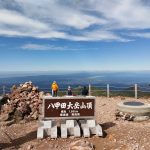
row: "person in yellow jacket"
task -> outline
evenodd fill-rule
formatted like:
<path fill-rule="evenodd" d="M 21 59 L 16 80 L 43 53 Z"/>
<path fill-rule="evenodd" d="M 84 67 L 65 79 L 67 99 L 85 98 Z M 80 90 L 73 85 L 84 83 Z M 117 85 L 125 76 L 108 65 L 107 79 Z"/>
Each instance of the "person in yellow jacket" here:
<path fill-rule="evenodd" d="M 52 85 L 51 86 L 52 92 L 52 96 L 55 97 L 56 96 L 57 98 L 58 87 L 58 83 L 57 85 L 56 81 L 53 81 Z"/>

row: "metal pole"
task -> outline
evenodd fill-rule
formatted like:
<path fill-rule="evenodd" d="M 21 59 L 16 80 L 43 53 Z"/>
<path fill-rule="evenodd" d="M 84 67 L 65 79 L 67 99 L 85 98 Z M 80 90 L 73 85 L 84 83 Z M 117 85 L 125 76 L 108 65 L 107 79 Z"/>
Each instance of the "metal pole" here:
<path fill-rule="evenodd" d="M 89 96 L 91 96 L 91 84 L 89 84 Z"/>
<path fill-rule="evenodd" d="M 3 95 L 5 95 L 5 86 L 3 86 Z"/>
<path fill-rule="evenodd" d="M 111 97 L 110 96 L 110 91 L 109 84 L 107 84 L 107 98 Z"/>
<path fill-rule="evenodd" d="M 137 84 L 135 84 L 135 97 L 137 100 Z"/>

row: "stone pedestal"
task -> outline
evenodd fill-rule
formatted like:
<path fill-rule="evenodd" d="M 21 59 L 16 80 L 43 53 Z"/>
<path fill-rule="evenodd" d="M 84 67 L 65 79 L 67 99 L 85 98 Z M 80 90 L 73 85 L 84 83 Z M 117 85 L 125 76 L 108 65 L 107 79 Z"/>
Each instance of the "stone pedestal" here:
<path fill-rule="evenodd" d="M 79 120 L 79 122 L 81 126 L 81 128 L 83 132 L 83 136 L 86 137 L 90 137 L 91 134 L 94 134 L 98 136 L 103 136 L 103 134 L 101 126 L 99 124 L 98 125 L 94 119 L 90 120 L 85 120 L 87 119 L 83 120 Z"/>
<path fill-rule="evenodd" d="M 76 120 L 63 120 L 61 123 L 61 138 L 67 138 L 67 136 L 71 136 L 80 137 L 81 135 L 80 128 Z"/>
<path fill-rule="evenodd" d="M 61 138 L 67 138 L 69 136 L 80 137 L 81 135 L 81 129 L 84 137 L 90 137 L 92 135 L 103 136 L 103 134 L 101 126 L 95 122 L 97 121 L 93 120 L 95 119 L 89 120 L 83 119 L 85 120 L 79 120 L 79 125 L 78 122 L 75 120 L 62 120 L 60 126 L 61 134 Z M 37 132 L 37 139 L 41 139 L 47 136 L 51 137 L 52 138 L 56 138 L 58 137 L 57 126 L 55 121 L 53 120 L 49 120 L 47 121 L 41 121 L 39 122 L 39 126 Z"/>
<path fill-rule="evenodd" d="M 47 136 L 50 136 L 52 138 L 57 138 L 57 126 L 55 121 L 50 120 L 48 121 L 41 121 L 39 122 L 39 126 L 37 132 L 37 139 L 41 139 Z"/>

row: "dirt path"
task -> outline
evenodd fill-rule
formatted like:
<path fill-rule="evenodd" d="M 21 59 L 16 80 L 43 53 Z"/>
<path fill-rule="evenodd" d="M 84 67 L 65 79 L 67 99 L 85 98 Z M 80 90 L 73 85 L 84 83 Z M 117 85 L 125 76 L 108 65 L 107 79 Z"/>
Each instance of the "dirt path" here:
<path fill-rule="evenodd" d="M 99 137 L 93 136 L 90 138 L 76 138 L 70 137 L 67 139 L 63 139 L 59 138 L 55 140 L 53 139 L 48 138 L 41 140 L 37 140 L 36 137 L 37 125 L 37 121 L 27 123 L 23 124 L 14 124 L 10 126 L 4 127 L 0 127 L 0 149 L 11 150 L 19 149 L 22 150 L 32 149 L 35 150 L 66 150 L 70 149 L 68 148 L 70 143 L 76 140 L 83 139 L 87 140 L 91 142 L 95 145 L 95 149 L 98 150 L 150 150 L 150 121 L 140 122 L 117 121 L 115 119 L 114 112 L 115 114 L 116 104 L 122 99 L 119 97 L 113 98 L 97 97 L 96 100 L 96 118 L 98 122 L 102 125 L 105 135 L 103 138 Z M 139 101 L 150 103 L 150 99 L 140 99 Z M 125 98 L 129 100 L 133 100 L 135 99 L 129 98 Z"/>

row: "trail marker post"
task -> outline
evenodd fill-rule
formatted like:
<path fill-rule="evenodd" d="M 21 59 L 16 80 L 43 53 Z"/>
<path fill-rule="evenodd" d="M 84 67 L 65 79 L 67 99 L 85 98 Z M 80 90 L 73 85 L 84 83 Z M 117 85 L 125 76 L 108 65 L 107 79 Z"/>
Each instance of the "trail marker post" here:
<path fill-rule="evenodd" d="M 89 96 L 91 96 L 91 84 L 89 84 Z"/>
<path fill-rule="evenodd" d="M 108 83 L 107 85 L 107 98 L 111 97 L 110 96 L 110 88 Z"/>
<path fill-rule="evenodd" d="M 137 99 L 138 96 L 137 91 L 137 84 L 135 84 L 135 98 Z"/>

